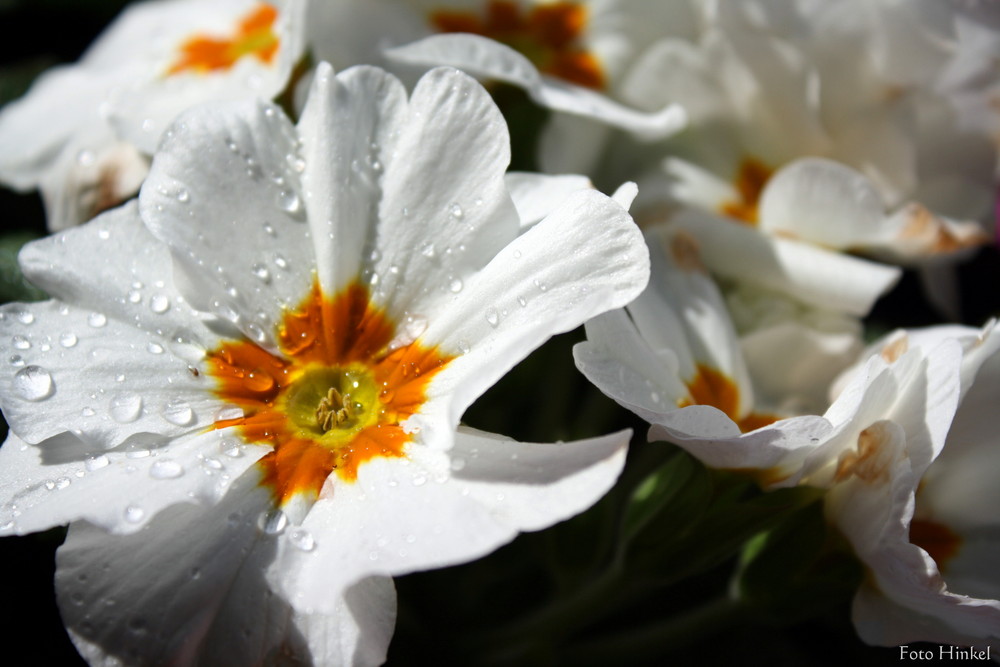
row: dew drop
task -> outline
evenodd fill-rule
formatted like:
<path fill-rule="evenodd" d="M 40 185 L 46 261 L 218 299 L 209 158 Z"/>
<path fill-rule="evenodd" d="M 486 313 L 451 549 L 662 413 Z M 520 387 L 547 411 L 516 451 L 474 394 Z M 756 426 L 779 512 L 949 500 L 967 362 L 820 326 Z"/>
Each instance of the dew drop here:
<path fill-rule="evenodd" d="M 90 314 L 87 319 L 89 326 L 95 328 L 99 328 L 103 327 L 107 324 L 107 320 L 106 316 L 102 313 L 95 312 Z"/>
<path fill-rule="evenodd" d="M 305 529 L 298 528 L 293 530 L 289 534 L 289 540 L 293 546 L 302 551 L 307 552 L 314 550 L 315 546 L 315 541 L 311 534 Z"/>
<path fill-rule="evenodd" d="M 140 302 L 142 300 L 142 296 L 140 292 L 135 289 L 131 289 L 127 294 L 127 300 L 131 303 L 135 304 Z"/>
<path fill-rule="evenodd" d="M 145 515 L 144 509 L 134 505 L 128 505 L 124 512 L 124 517 L 127 522 L 132 523 L 137 523 L 141 521 Z"/>
<path fill-rule="evenodd" d="M 106 455 L 100 454 L 102 455 L 91 456 L 86 459 L 84 464 L 87 471 L 92 472 L 108 466 L 110 464 L 110 460 Z"/>
<path fill-rule="evenodd" d="M 85 417 L 93 417 L 96 413 L 94 409 L 88 406 L 89 407 L 84 407 L 81 411 L 81 415 Z"/>
<path fill-rule="evenodd" d="M 276 232 L 273 226 L 269 223 L 265 223 L 263 226 L 264 232 L 268 235 L 272 237 L 276 237 Z"/>
<path fill-rule="evenodd" d="M 491 308 L 487 310 L 485 317 L 488 323 L 494 328 L 498 326 L 499 322 L 499 313 L 495 308 Z"/>
<path fill-rule="evenodd" d="M 167 311 L 170 307 L 169 297 L 161 294 L 157 294 L 150 298 L 149 307 L 154 313 L 161 314 Z"/>
<path fill-rule="evenodd" d="M 171 459 L 161 459 L 154 462 L 149 469 L 149 474 L 152 478 L 161 480 L 170 479 L 175 479 L 181 477 L 184 473 L 184 469 L 181 464 Z"/>
<path fill-rule="evenodd" d="M 67 488 L 71 483 L 71 479 L 67 477 L 61 477 L 55 480 L 55 489 L 59 490 Z"/>
<path fill-rule="evenodd" d="M 460 219 L 464 216 L 464 212 L 461 206 L 457 202 L 450 205 L 449 211 L 452 217 L 456 219 Z"/>
<path fill-rule="evenodd" d="M 239 441 L 233 438 L 227 438 L 220 441 L 219 446 L 219 451 L 224 455 L 231 458 L 237 458 L 242 456 L 243 452 L 241 444 Z"/>
<path fill-rule="evenodd" d="M 449 288 L 452 293 L 457 293 L 461 292 L 464 286 L 463 281 L 458 278 L 453 278 L 449 284 Z"/>
<path fill-rule="evenodd" d="M 252 269 L 253 275 L 266 284 L 270 283 L 271 277 L 270 271 L 267 268 L 267 267 L 261 264 L 253 264 Z"/>
<path fill-rule="evenodd" d="M 267 340 L 267 336 L 263 329 L 255 323 L 251 322 L 245 325 L 245 330 L 252 340 L 253 340 L 259 344 L 264 344 Z"/>
<path fill-rule="evenodd" d="M 268 373 L 260 369 L 256 369 L 248 373 L 244 381 L 244 386 L 252 391 L 261 393 L 269 391 L 275 386 L 275 379 Z"/>
<path fill-rule="evenodd" d="M 451 470 L 455 471 L 459 471 L 465 468 L 466 464 L 466 460 L 460 457 L 453 457 L 450 462 L 450 466 Z"/>
<path fill-rule="evenodd" d="M 18 319 L 22 324 L 29 325 L 33 323 L 35 319 L 34 315 L 29 311 L 21 311 L 16 314 Z"/>
<path fill-rule="evenodd" d="M 456 345 L 460 353 L 465 354 L 470 353 L 471 347 L 467 341 L 463 340 L 459 340 Z"/>
<path fill-rule="evenodd" d="M 245 413 L 241 407 L 229 405 L 231 406 L 226 406 L 218 410 L 215 415 L 214 421 L 218 422 L 221 421 L 225 421 L 241 419 Z"/>
<path fill-rule="evenodd" d="M 427 318 L 421 315 L 411 315 L 406 318 L 405 328 L 407 335 L 411 340 L 415 340 L 424 333 L 427 328 L 428 324 Z"/>
<path fill-rule="evenodd" d="M 115 396 L 111 399 L 109 411 L 112 419 L 120 423 L 130 423 L 136 421 L 141 414 L 143 402 L 141 396 L 131 393 L 122 393 Z"/>
<path fill-rule="evenodd" d="M 274 254 L 273 261 L 276 266 L 281 269 L 288 269 L 289 264 L 286 258 L 279 254 Z"/>
<path fill-rule="evenodd" d="M 258 527 L 265 533 L 271 535 L 279 535 L 286 529 L 288 522 L 287 516 L 282 510 L 276 508 L 263 512 L 258 518 Z"/>
<path fill-rule="evenodd" d="M 278 201 L 279 207 L 283 210 L 289 213 L 295 213 L 299 211 L 301 204 L 298 194 L 293 190 L 283 190 L 279 192 Z"/>
<path fill-rule="evenodd" d="M 23 336 L 19 335 L 12 336 L 12 344 L 14 348 L 21 350 L 26 350 L 31 348 L 31 343 L 28 339 Z"/>
<path fill-rule="evenodd" d="M 165 420 L 172 424 L 179 426 L 185 426 L 191 424 L 194 419 L 194 415 L 193 411 L 186 401 L 179 399 L 173 399 L 166 404 L 163 409 L 162 414 Z"/>
<path fill-rule="evenodd" d="M 182 203 L 187 203 L 190 199 L 190 194 L 186 189 L 182 188 L 177 191 L 176 196 L 177 200 Z"/>
<path fill-rule="evenodd" d="M 159 344 L 155 342 L 149 342 L 146 347 L 147 351 L 153 354 L 161 354 L 164 352 L 164 348 Z"/>
<path fill-rule="evenodd" d="M 68 348 L 72 348 L 78 343 L 78 339 L 76 335 L 70 332 L 66 332 L 68 333 L 63 333 L 60 337 L 60 343 L 63 347 Z"/>
<path fill-rule="evenodd" d="M 19 355 L 13 355 L 8 359 L 11 366 L 17 367 L 21 367 L 25 365 L 24 359 Z"/>
<path fill-rule="evenodd" d="M 13 388 L 23 399 L 31 401 L 40 401 L 46 399 L 54 393 L 54 384 L 50 373 L 37 365 L 31 365 L 23 368 L 16 373 L 13 379 Z"/>
<path fill-rule="evenodd" d="M 417 474 L 412 477 L 412 482 L 413 486 L 420 486 L 424 485 L 427 481 L 427 475 L 420 473 L 422 474 Z"/>
<path fill-rule="evenodd" d="M 518 296 L 520 297 L 517 297 L 518 304 L 522 307 L 526 307 L 527 303 L 527 299 L 522 296 Z"/>

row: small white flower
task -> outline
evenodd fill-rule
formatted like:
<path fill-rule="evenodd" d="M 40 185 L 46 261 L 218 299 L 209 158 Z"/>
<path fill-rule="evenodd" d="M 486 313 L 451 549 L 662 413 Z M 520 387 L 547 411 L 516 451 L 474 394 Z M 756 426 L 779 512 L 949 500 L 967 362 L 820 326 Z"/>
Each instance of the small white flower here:
<path fill-rule="evenodd" d="M 8 366 L 1 401 L 13 433 L 2 449 L 0 527 L 9 535 L 75 521 L 58 556 L 60 605 L 79 649 L 91 660 L 254 664 L 288 653 L 323 664 L 371 664 L 383 661 L 395 614 L 391 575 L 466 561 L 487 553 L 519 532 L 550 525 L 588 506 L 612 484 L 623 462 L 627 433 L 562 445 L 529 445 L 455 426 L 470 403 L 541 342 L 637 295 L 648 278 L 648 259 L 640 233 L 623 207 L 593 190 L 574 191 L 582 179 L 511 176 L 513 202 L 503 173 L 510 158 L 506 125 L 484 89 L 462 73 L 438 68 L 421 79 L 409 100 L 399 80 L 370 67 L 338 74 L 321 65 L 300 123 L 293 125 L 276 106 L 261 102 L 201 107 L 184 114 L 166 135 L 138 200 L 84 226 L 29 246 L 21 255 L 25 273 L 58 299 L 40 304 L 7 306 L 2 313 L 4 355 L 20 354 L 24 364 Z M 43 480 L 64 475 L 73 480 L 67 487 L 49 492 Z"/>
<path fill-rule="evenodd" d="M 128 8 L 92 45 L 77 64 L 57 67 L 42 75 L 25 96 L 0 111 L 0 181 L 20 189 L 42 188 L 51 229 L 59 230 L 84 221 L 134 195 L 148 168 L 146 156 L 152 153 L 168 124 L 182 111 L 201 102 L 275 96 L 283 90 L 304 49 L 304 3 L 300 0 L 225 0 L 211 3 L 200 0 L 170 0 L 138 3 Z"/>
<path fill-rule="evenodd" d="M 668 226 L 648 231 L 652 268 L 650 286 L 626 308 L 599 316 L 586 324 L 587 340 L 573 348 L 577 366 L 603 392 L 653 425 L 649 438 L 675 442 L 711 467 L 754 471 L 763 486 L 793 483 L 806 457 L 831 428 L 829 423 L 817 416 L 788 418 L 757 399 L 737 338 L 720 293 L 702 265 L 697 242 L 687 233 Z M 810 368 L 811 350 L 786 349 L 770 360 L 773 374 L 797 367 Z"/>

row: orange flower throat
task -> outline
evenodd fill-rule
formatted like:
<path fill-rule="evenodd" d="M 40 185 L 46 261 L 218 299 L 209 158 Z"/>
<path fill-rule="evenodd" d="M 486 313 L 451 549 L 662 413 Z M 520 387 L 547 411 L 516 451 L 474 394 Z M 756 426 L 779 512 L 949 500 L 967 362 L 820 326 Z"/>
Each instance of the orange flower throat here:
<path fill-rule="evenodd" d="M 376 457 L 402 457 L 412 436 L 400 425 L 426 401 L 425 391 L 431 377 L 452 359 L 416 342 L 389 351 L 389 345 L 398 329 L 390 319 L 370 303 L 368 289 L 355 283 L 331 299 L 325 297 L 317 284 L 300 307 L 286 313 L 279 329 L 280 356 L 247 341 L 229 341 L 208 355 L 210 374 L 218 379 L 218 398 L 243 410 L 243 417 L 216 421 L 214 429 L 236 426 L 246 442 L 268 444 L 274 449 L 257 463 L 263 468 L 263 480 L 281 504 L 298 493 L 317 497 L 326 479 L 334 472 L 344 481 L 355 481 L 360 464 Z"/>
<path fill-rule="evenodd" d="M 471 33 L 491 38 L 516 50 L 529 59 L 542 72 L 588 88 L 599 89 L 604 87 L 604 77 L 596 58 L 580 46 L 578 41 L 586 25 L 586 9 L 575 2 L 555 2 L 533 7 L 525 13 L 517 2 L 509 0 L 490 0 L 486 5 L 485 18 L 473 11 L 444 9 L 433 11 L 430 16 L 430 24 L 441 33 Z"/>
<path fill-rule="evenodd" d="M 273 26 L 278 14 L 273 6 L 261 3 L 240 20 L 234 35 L 230 38 L 222 38 L 199 35 L 192 36 L 181 45 L 179 57 L 168 70 L 169 75 L 190 71 L 198 73 L 229 69 L 239 60 L 245 56 L 252 55 L 265 64 L 272 64 L 281 41 L 274 31 Z"/>
<path fill-rule="evenodd" d="M 695 376 L 686 383 L 691 400 L 686 399 L 679 402 L 678 407 L 682 408 L 692 405 L 707 405 L 719 409 L 735 422 L 743 433 L 758 429 L 777 421 L 779 417 L 761 413 L 753 413 L 740 417 L 739 412 L 740 397 L 738 388 L 734 381 L 721 372 L 706 365 L 697 363 Z"/>
<path fill-rule="evenodd" d="M 759 160 L 753 157 L 747 157 L 740 163 L 735 179 L 734 185 L 739 195 L 739 200 L 725 202 L 721 207 L 721 213 L 727 216 L 751 225 L 757 225 L 759 213 L 758 208 L 763 189 L 775 171 Z"/>

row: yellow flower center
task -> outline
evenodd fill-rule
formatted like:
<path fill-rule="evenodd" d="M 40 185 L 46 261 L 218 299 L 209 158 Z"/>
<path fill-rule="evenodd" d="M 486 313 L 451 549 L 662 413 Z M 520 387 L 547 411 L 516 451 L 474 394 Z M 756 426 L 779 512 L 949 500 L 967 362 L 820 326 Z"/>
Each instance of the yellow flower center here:
<path fill-rule="evenodd" d="M 316 498 L 324 482 L 334 471 L 342 481 L 354 482 L 361 464 L 376 457 L 404 457 L 412 436 L 401 424 L 418 411 L 426 399 L 425 390 L 432 376 L 453 359 L 417 342 L 390 350 L 389 346 L 397 327 L 385 314 L 370 303 L 368 289 L 355 283 L 331 299 L 324 296 L 317 284 L 301 306 L 286 313 L 279 331 L 280 355 L 272 353 L 248 341 L 227 341 L 208 355 L 210 374 L 218 380 L 217 397 L 243 410 L 243 417 L 216 421 L 214 429 L 236 426 L 246 442 L 268 444 L 274 449 L 257 463 L 263 470 L 262 478 L 280 503 L 299 493 Z"/>

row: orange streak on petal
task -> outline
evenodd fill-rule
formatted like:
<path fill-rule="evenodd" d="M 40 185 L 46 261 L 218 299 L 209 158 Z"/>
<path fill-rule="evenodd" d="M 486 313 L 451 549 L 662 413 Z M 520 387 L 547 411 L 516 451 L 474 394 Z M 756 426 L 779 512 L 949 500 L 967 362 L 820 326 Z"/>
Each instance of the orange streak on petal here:
<path fill-rule="evenodd" d="M 699 363 L 696 367 L 696 375 L 686 383 L 690 397 L 679 402 L 678 407 L 687 407 L 691 405 L 705 405 L 715 407 L 724 413 L 737 424 L 743 433 L 771 424 L 779 418 L 771 415 L 755 413 L 740 417 L 739 410 L 740 398 L 739 389 L 733 380 L 718 370 Z"/>
<path fill-rule="evenodd" d="M 753 157 L 747 157 L 740 164 L 736 175 L 734 185 L 739 195 L 739 200 L 724 203 L 721 208 L 721 212 L 726 216 L 737 219 L 752 225 L 758 222 L 758 208 L 761 195 L 766 184 L 775 171 L 759 160 Z"/>
<path fill-rule="evenodd" d="M 277 52 L 280 41 L 272 29 L 278 14 L 275 7 L 262 3 L 240 20 L 235 35 L 230 38 L 195 35 L 180 45 L 180 57 L 168 70 L 169 76 L 186 71 L 205 72 L 229 69 L 241 58 L 247 55 L 252 55 L 265 64 L 271 64 Z"/>

